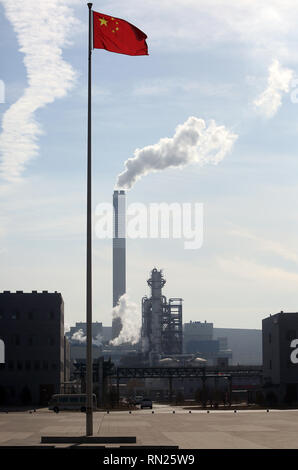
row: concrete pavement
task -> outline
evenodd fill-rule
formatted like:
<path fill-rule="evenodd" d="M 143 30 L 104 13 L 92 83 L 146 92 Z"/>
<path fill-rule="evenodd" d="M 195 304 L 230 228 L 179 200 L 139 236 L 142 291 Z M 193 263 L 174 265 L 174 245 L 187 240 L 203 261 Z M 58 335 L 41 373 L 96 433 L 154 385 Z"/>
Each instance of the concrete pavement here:
<path fill-rule="evenodd" d="M 189 412 L 181 408 L 161 405 L 155 405 L 153 410 L 136 410 L 131 412 L 121 411 L 107 413 L 103 412 L 94 412 L 94 435 L 101 436 L 136 436 L 138 445 L 146 446 L 157 445 L 173 446 L 178 444 L 179 448 L 189 449 L 193 448 L 198 449 L 298 449 L 298 410 L 272 410 L 268 413 L 264 410 L 245 410 L 235 413 L 231 410 L 206 412 L 201 410 Z M 25 446 L 29 445 L 39 445 L 41 435 L 58 436 L 62 435 L 77 436 L 85 434 L 85 414 L 78 412 L 61 412 L 56 414 L 46 409 L 40 409 L 35 412 L 12 412 L 6 413 L 0 412 L 0 446 L 13 445 Z"/>

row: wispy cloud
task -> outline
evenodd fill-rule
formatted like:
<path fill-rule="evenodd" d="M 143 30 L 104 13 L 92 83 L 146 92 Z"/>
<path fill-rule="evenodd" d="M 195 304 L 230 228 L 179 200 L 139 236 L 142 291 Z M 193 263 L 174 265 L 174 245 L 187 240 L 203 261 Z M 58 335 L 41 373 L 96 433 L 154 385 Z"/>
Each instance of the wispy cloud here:
<path fill-rule="evenodd" d="M 134 20 L 147 32 L 150 43 L 156 44 L 165 50 L 180 50 L 192 48 L 209 48 L 215 44 L 223 44 L 231 41 L 246 45 L 262 56 L 282 57 L 297 56 L 296 41 L 291 40 L 297 33 L 298 7 L 296 0 L 274 0 L 262 2 L 258 0 L 242 0 L 238 3 L 234 0 L 162 0 L 148 0 L 140 4 L 136 10 L 136 0 L 110 0 L 107 5 L 110 12 L 119 11 L 119 16 L 124 15 L 129 19 Z"/>
<path fill-rule="evenodd" d="M 217 262 L 219 266 L 223 271 L 232 275 L 239 279 L 253 280 L 256 284 L 272 282 L 280 288 L 282 283 L 282 289 L 286 289 L 288 282 L 298 284 L 298 274 L 281 268 L 263 265 L 255 262 L 255 261 L 238 257 L 230 258 L 218 257 Z"/>
<path fill-rule="evenodd" d="M 268 75 L 268 83 L 267 87 L 261 94 L 254 102 L 256 110 L 266 117 L 269 118 L 273 117 L 276 114 L 282 103 L 282 98 L 283 94 L 289 92 L 290 84 L 293 77 L 293 71 L 289 69 L 285 68 L 280 65 L 279 61 L 275 59 L 272 63 L 269 68 Z"/>
<path fill-rule="evenodd" d="M 214 83 L 191 80 L 177 77 L 175 78 L 152 79 L 136 85 L 133 89 L 133 95 L 140 96 L 165 95 L 165 94 L 181 92 L 186 93 L 191 92 L 192 94 L 196 92 L 205 96 L 220 96 L 229 97 L 235 95 L 235 85 L 231 84 Z"/>
<path fill-rule="evenodd" d="M 75 81 L 76 74 L 71 65 L 64 61 L 62 57 L 62 48 L 69 44 L 69 39 L 75 26 L 79 24 L 72 11 L 67 4 L 74 4 L 79 0 L 56 0 L 37 2 L 33 0 L 0 0 L 3 5 L 7 17 L 11 23 L 17 36 L 20 52 L 24 53 L 24 63 L 27 73 L 28 85 L 22 97 L 5 112 L 2 123 L 2 132 L 0 136 L 0 152 L 1 156 L 0 169 L 0 176 L 9 182 L 19 180 L 26 166 L 30 160 L 38 155 L 38 137 L 42 133 L 42 129 L 35 116 L 36 111 L 59 98 L 64 97 L 72 87 Z"/>
<path fill-rule="evenodd" d="M 293 261 L 297 263 L 298 261 L 298 252 L 293 251 L 281 244 L 277 242 L 259 237 L 253 234 L 243 230 L 239 229 L 235 229 L 230 231 L 229 230 L 229 234 L 235 236 L 243 238 L 254 241 L 261 250 L 270 252 L 279 256 L 287 260 Z"/>

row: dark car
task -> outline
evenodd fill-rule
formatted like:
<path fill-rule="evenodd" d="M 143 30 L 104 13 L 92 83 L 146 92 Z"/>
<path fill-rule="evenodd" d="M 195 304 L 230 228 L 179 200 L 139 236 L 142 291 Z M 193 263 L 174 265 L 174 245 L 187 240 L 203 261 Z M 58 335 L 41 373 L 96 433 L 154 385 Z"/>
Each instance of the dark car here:
<path fill-rule="evenodd" d="M 140 404 L 141 405 L 141 409 L 145 408 L 149 408 L 152 409 L 152 400 L 149 398 L 143 398 Z"/>

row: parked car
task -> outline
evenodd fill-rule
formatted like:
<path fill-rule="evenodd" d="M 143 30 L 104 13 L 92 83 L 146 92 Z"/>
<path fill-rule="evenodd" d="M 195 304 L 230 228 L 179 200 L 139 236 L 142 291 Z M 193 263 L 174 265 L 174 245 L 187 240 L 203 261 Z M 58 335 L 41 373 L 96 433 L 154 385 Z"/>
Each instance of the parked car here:
<path fill-rule="evenodd" d="M 61 410 L 81 410 L 82 412 L 86 412 L 86 394 L 56 394 L 51 397 L 49 404 L 49 410 L 52 410 L 57 413 Z M 96 396 L 97 395 L 93 394 L 93 409 L 96 409 L 97 405 L 96 400 Z"/>
<path fill-rule="evenodd" d="M 152 409 L 152 400 L 149 398 L 143 398 L 140 404 L 141 405 L 141 409 L 145 408 L 149 408 Z"/>

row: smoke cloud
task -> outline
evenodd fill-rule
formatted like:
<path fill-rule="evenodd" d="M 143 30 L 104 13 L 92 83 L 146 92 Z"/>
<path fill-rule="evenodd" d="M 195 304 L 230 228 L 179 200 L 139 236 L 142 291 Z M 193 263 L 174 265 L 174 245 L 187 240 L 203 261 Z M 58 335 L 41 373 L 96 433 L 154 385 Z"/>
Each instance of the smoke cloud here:
<path fill-rule="evenodd" d="M 24 95 L 5 112 L 2 123 L 2 133 L 0 137 L 0 153 L 1 157 L 0 170 L 1 177 L 9 181 L 18 181 L 28 162 L 38 154 L 38 138 L 42 131 L 40 126 L 35 117 L 35 112 L 39 109 L 66 95 L 75 82 L 76 75 L 71 65 L 65 62 L 62 57 L 62 48 L 68 44 L 68 39 L 73 32 L 74 28 L 78 23 L 67 3 L 73 4 L 79 0 L 55 0 L 38 2 L 31 0 L 0 0 L 8 19 L 11 23 L 17 36 L 20 52 L 24 53 L 24 63 L 27 73 L 28 86 L 24 91 Z"/>
<path fill-rule="evenodd" d="M 283 68 L 280 64 L 278 60 L 274 60 L 269 68 L 268 85 L 266 89 L 254 102 L 255 108 L 263 115 L 268 118 L 272 118 L 276 114 L 282 103 L 282 97 L 283 93 L 289 92 L 290 83 L 293 77 L 293 71 L 289 69 Z"/>
<path fill-rule="evenodd" d="M 111 345 L 116 346 L 120 345 L 124 343 L 130 343 L 133 345 L 139 342 L 140 338 L 141 318 L 138 306 L 133 302 L 129 298 L 129 294 L 125 294 L 120 297 L 119 302 L 117 306 L 113 308 L 112 313 L 113 319 L 117 318 L 121 318 L 122 327 L 121 331 L 118 337 L 109 342 Z"/>
<path fill-rule="evenodd" d="M 92 344 L 96 346 L 101 347 L 103 346 L 103 339 L 102 335 L 98 334 L 95 338 L 95 340 L 93 337 Z"/>
<path fill-rule="evenodd" d="M 134 153 L 134 157 L 128 159 L 124 164 L 125 169 L 118 177 L 116 187 L 119 189 L 131 189 L 135 182 L 144 176 L 152 172 L 160 171 L 169 168 L 182 168 L 190 164 L 197 164 L 201 166 L 209 163 L 214 164 L 218 164 L 232 148 L 233 145 L 238 136 L 232 133 L 223 126 L 217 126 L 213 120 L 207 125 L 204 120 L 196 117 L 190 117 L 182 124 L 177 126 L 174 136 L 171 138 L 161 138 L 157 144 L 147 146 L 141 149 L 136 149 Z"/>
<path fill-rule="evenodd" d="M 72 335 L 71 340 L 77 342 L 82 343 L 86 343 L 86 341 L 87 337 L 84 334 L 83 330 L 81 329 L 80 329 Z"/>
<path fill-rule="evenodd" d="M 82 329 L 80 329 L 74 333 L 71 338 L 71 341 L 76 342 L 81 344 L 85 344 L 87 340 L 87 336 L 84 333 Z M 98 334 L 95 338 L 92 338 L 92 344 L 96 346 L 101 347 L 103 346 L 103 339 L 102 335 Z"/>

